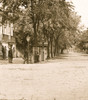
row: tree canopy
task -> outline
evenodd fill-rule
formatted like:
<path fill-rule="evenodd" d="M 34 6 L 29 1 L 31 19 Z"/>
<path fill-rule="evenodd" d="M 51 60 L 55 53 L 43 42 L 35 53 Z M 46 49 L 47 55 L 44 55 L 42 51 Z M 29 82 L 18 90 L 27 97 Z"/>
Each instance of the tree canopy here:
<path fill-rule="evenodd" d="M 74 10 L 74 7 L 72 3 L 71 2 L 67 2 L 64 0 L 1 0 L 2 6 L 0 10 L 0 11 L 4 13 L 2 15 L 3 19 L 3 23 L 7 20 L 11 21 L 12 24 L 13 22 L 14 28 L 14 32 L 17 45 L 17 46 L 21 53 L 21 48 L 25 49 L 27 45 L 26 36 L 27 34 L 31 34 L 32 36 L 31 41 L 31 45 L 36 45 L 40 42 L 42 42 L 42 39 L 46 42 L 51 45 L 51 50 L 53 46 L 54 48 L 54 53 L 56 56 L 58 52 L 58 48 L 63 49 L 61 48 L 65 48 L 69 46 L 73 43 L 74 39 L 75 34 L 76 35 L 78 27 L 80 20 L 80 18 Z M 52 49 L 51 51 L 51 57 L 52 55 Z M 49 46 L 48 49 L 49 51 Z"/>

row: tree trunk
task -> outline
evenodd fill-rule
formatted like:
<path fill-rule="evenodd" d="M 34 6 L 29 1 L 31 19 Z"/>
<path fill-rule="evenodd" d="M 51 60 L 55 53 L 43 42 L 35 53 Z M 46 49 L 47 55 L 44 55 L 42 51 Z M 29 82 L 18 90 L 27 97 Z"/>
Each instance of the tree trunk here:
<path fill-rule="evenodd" d="M 50 57 L 50 50 L 49 49 L 50 45 L 48 40 L 48 42 L 47 53 L 47 59 L 51 58 Z"/>
<path fill-rule="evenodd" d="M 54 52 L 54 56 L 57 56 L 57 40 L 55 40 L 55 47 Z"/>
<path fill-rule="evenodd" d="M 59 51 L 58 44 L 57 42 L 57 57 L 59 55 Z"/>
<path fill-rule="evenodd" d="M 61 52 L 62 55 L 64 50 L 64 49 L 62 47 Z"/>
<path fill-rule="evenodd" d="M 31 7 L 32 19 L 31 17 L 33 24 L 34 36 L 34 43 L 38 42 L 37 41 L 37 28 L 36 25 L 37 27 L 36 16 L 33 12 L 34 5 L 33 4 L 33 0 L 31 0 Z"/>
<path fill-rule="evenodd" d="M 56 45 L 54 51 L 54 56 L 56 56 Z"/>
<path fill-rule="evenodd" d="M 34 7 L 33 3 L 35 2 L 32 0 L 31 1 L 31 7 L 32 19 L 31 17 L 33 26 L 34 34 L 34 45 L 37 46 L 37 25 L 36 16 L 33 11 Z M 35 47 L 34 50 L 34 57 L 35 57 L 36 51 Z M 36 58 L 34 58 L 34 59 L 35 59 Z"/>
<path fill-rule="evenodd" d="M 34 23 L 33 26 L 34 31 L 34 35 L 35 45 L 37 42 L 37 36 L 36 27 L 36 23 Z"/>
<path fill-rule="evenodd" d="M 52 38 L 50 42 L 51 44 L 51 58 L 53 58 L 53 51 L 52 42 Z"/>

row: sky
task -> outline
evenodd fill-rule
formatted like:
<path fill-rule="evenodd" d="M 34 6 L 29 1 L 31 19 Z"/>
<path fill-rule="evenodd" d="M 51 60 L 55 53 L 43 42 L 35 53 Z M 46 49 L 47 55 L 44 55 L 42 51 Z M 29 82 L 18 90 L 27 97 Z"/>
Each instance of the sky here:
<path fill-rule="evenodd" d="M 88 0 L 65 0 L 68 1 L 72 1 L 74 6 L 75 6 L 75 10 L 78 14 L 79 15 L 81 16 L 81 22 L 82 20 L 81 24 L 84 24 L 85 27 L 88 27 Z"/>

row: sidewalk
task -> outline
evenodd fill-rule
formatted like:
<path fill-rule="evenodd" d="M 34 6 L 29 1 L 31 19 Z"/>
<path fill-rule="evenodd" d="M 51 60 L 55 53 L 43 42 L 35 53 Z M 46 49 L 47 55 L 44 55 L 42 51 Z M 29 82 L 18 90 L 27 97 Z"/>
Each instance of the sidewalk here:
<path fill-rule="evenodd" d="M 21 58 L 13 58 L 13 63 L 9 63 L 8 60 L 9 59 L 4 60 L 0 60 L 0 64 L 19 64 L 23 64 L 23 59 Z"/>
<path fill-rule="evenodd" d="M 37 63 L 34 64 L 42 64 L 52 62 L 53 64 L 53 60 L 55 62 L 56 60 L 56 63 L 59 58 L 60 61 L 66 58 L 69 54 L 59 54 L 61 55 L 48 59 L 44 60 L 46 61 L 41 61 Z M 13 58 L 13 63 L 9 63 L 8 60 L 9 59 L 4 60 L 0 60 L 0 65 L 3 64 L 23 64 L 24 60 L 21 58 Z"/>

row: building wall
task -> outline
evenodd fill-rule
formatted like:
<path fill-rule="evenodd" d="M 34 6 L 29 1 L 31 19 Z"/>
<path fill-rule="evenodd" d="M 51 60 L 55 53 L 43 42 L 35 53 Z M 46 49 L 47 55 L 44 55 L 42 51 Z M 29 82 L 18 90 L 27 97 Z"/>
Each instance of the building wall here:
<path fill-rule="evenodd" d="M 8 53 L 9 47 L 8 43 L 11 42 L 12 42 L 13 46 L 12 45 L 13 53 L 13 57 L 20 57 L 20 53 L 16 50 L 15 41 L 14 37 L 13 36 L 13 23 L 11 23 L 8 21 L 6 21 L 4 25 L 0 24 L 0 38 L 1 46 L 6 47 L 6 55 L 8 58 Z M 0 49 L 0 52 L 3 52 L 1 50 L 3 49 Z M 1 16 L 0 19 L 1 21 Z"/>
<path fill-rule="evenodd" d="M 2 27 L 1 25 L 2 29 L 2 34 L 5 34 L 9 36 L 13 36 L 13 23 L 11 23 L 7 21 Z"/>
<path fill-rule="evenodd" d="M 2 26 L 0 26 L 0 42 L 2 39 Z"/>

